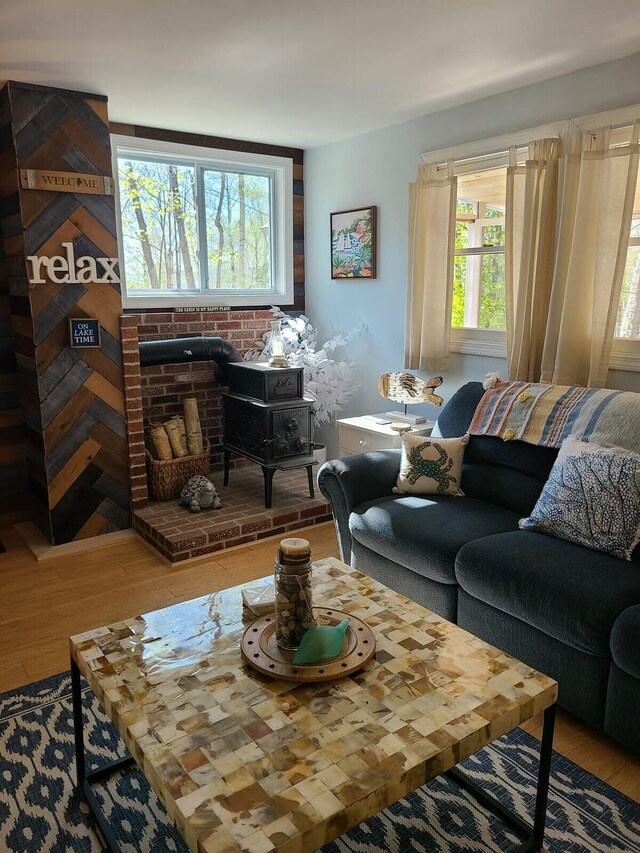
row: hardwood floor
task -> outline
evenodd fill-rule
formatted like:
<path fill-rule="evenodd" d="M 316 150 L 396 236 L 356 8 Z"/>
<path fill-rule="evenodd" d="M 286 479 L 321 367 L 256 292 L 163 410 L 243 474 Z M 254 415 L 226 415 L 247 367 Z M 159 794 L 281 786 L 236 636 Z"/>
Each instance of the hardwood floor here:
<path fill-rule="evenodd" d="M 274 540 L 256 543 L 182 566 L 170 567 L 138 538 L 83 552 L 36 561 L 15 530 L 0 531 L 0 539 L 7 549 L 0 559 L 0 693 L 68 669 L 68 636 L 139 613 L 159 608 L 272 573 L 275 548 Z M 559 711 L 553 748 L 640 803 L 640 757 L 628 751 L 566 712 Z M 302 534 L 309 539 L 316 559 L 339 554 L 333 525 L 329 523 L 310 528 Z M 534 719 L 522 727 L 536 736 L 541 734 L 541 719 Z"/>

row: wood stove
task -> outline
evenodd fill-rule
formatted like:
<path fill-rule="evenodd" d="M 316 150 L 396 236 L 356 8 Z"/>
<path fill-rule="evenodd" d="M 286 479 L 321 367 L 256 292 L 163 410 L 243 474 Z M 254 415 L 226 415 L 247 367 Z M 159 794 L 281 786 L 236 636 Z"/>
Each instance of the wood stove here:
<path fill-rule="evenodd" d="M 265 363 L 237 362 L 228 365 L 229 392 L 223 395 L 224 429 L 224 484 L 228 485 L 230 456 L 235 453 L 262 465 L 265 485 L 265 507 L 270 508 L 272 501 L 272 484 L 275 471 L 303 467 L 307 469 L 310 496 L 314 497 L 313 478 L 313 399 L 304 396 L 303 367 L 275 368 Z"/>

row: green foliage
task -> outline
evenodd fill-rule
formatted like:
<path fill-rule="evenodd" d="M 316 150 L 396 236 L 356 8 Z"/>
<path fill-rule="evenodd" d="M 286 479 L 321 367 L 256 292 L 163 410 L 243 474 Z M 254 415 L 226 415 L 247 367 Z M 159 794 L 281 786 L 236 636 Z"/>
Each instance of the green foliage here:
<path fill-rule="evenodd" d="M 481 256 L 480 306 L 478 328 L 505 330 L 505 260 L 503 254 L 487 254 Z M 455 329 L 464 327 L 465 293 L 469 256 L 457 255 L 454 261 L 452 312 L 452 325 Z M 482 233 L 482 245 L 504 246 L 505 230 L 503 225 L 483 226 Z M 469 222 L 456 222 L 455 243 L 455 250 L 469 248 Z M 461 214 L 472 214 L 476 212 L 476 205 L 466 202 L 458 201 L 457 212 Z M 504 216 L 504 210 L 487 207 L 485 214 L 487 218 L 500 218 Z"/>
<path fill-rule="evenodd" d="M 151 289 L 155 274 L 159 289 L 174 290 L 200 287 L 200 264 L 206 264 L 208 287 L 239 288 L 267 288 L 271 286 L 270 244 L 269 237 L 271 190 L 269 176 L 245 174 L 240 182 L 238 174 L 208 169 L 202 171 L 204 195 L 204 233 L 206 244 L 201 247 L 197 205 L 196 168 L 192 165 L 170 165 L 166 163 L 128 158 L 120 160 L 118 174 L 120 192 L 124 262 L 128 292 Z"/>

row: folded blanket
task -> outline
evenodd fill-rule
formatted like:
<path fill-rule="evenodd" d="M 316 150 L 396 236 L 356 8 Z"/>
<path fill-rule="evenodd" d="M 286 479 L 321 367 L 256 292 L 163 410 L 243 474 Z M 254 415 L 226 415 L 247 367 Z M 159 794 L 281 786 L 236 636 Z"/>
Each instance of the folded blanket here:
<path fill-rule="evenodd" d="M 538 383 L 514 382 L 498 382 L 494 387 L 487 390 L 477 407 L 469 430 L 471 434 L 501 437 L 504 441 L 519 440 L 546 447 L 558 448 L 568 435 L 605 446 L 618 446 L 640 454 L 640 394 L 607 389 L 598 389 Z"/>

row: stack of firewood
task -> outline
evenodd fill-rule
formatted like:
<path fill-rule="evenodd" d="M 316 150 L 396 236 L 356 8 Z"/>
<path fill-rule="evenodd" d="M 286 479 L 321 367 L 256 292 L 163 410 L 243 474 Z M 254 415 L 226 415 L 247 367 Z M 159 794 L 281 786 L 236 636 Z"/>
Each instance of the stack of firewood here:
<path fill-rule="evenodd" d="M 200 422 L 197 402 L 196 398 L 185 398 L 183 402 L 184 414 L 174 416 L 162 425 L 151 428 L 150 435 L 154 453 L 157 459 L 163 461 L 190 456 L 201 455 L 203 451 L 203 437 Z"/>

